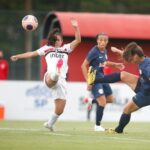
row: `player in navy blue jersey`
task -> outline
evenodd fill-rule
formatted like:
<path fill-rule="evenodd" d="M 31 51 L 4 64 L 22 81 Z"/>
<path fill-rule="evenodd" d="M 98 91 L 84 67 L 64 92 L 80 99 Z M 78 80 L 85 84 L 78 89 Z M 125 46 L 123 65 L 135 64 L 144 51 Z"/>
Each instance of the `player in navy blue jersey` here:
<path fill-rule="evenodd" d="M 128 101 L 128 102 L 125 106 L 118 125 L 114 130 L 108 130 L 108 132 L 112 132 L 123 133 L 123 131 L 125 127 L 129 122 L 130 121 L 131 113 L 136 111 L 145 106 L 146 106 L 150 105 L 150 59 L 149 57 L 145 57 L 145 55 L 142 49 L 137 43 L 133 42 L 132 42 L 128 44 L 123 51 L 120 50 L 116 48 L 111 49 L 113 50 L 113 51 L 120 54 L 125 61 L 130 63 L 137 64 L 139 69 L 139 77 L 135 75 L 131 74 L 127 72 L 115 73 L 108 75 L 102 78 L 95 78 L 95 72 L 93 69 L 88 75 L 88 85 L 90 82 L 90 77 L 94 82 L 95 83 L 111 83 L 119 81 L 122 81 L 131 87 L 131 89 L 135 91 L 136 95 L 133 97 L 131 101 Z M 91 77 L 90 75 L 91 73 Z"/>
<path fill-rule="evenodd" d="M 104 76 L 104 64 L 105 62 L 105 66 L 107 62 L 107 66 L 111 66 L 115 67 L 119 69 L 123 69 L 124 67 L 122 63 L 116 63 L 108 61 L 107 60 L 107 52 L 106 47 L 108 43 L 108 35 L 102 32 L 97 35 L 96 38 L 97 45 L 92 48 L 87 55 L 81 66 L 82 70 L 85 80 L 87 80 L 87 77 L 88 67 L 91 66 L 95 69 L 97 70 L 97 78 L 100 78 Z M 88 90 L 91 90 L 94 97 L 92 98 L 95 99 L 96 99 L 97 106 L 96 113 L 96 124 L 94 128 L 95 131 L 105 131 L 105 129 L 101 126 L 101 122 L 103 115 L 104 108 L 106 104 L 106 103 L 110 103 L 113 101 L 113 97 L 111 88 L 109 84 L 107 83 L 96 83 L 93 85 L 88 85 Z"/>

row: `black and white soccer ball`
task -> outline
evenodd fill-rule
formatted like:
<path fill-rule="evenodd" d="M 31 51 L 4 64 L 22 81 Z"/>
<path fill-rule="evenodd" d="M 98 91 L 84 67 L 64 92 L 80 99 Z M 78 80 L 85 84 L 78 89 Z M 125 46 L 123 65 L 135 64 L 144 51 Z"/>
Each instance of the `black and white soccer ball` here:
<path fill-rule="evenodd" d="M 22 22 L 22 27 L 27 31 L 34 31 L 38 26 L 38 21 L 36 17 L 32 15 L 25 15 L 27 16 L 23 17 Z"/>

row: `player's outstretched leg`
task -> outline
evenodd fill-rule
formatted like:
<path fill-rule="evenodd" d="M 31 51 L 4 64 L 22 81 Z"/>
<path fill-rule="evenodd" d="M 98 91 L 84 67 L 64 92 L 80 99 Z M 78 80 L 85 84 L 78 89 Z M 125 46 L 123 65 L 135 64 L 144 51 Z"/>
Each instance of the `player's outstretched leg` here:
<path fill-rule="evenodd" d="M 121 81 L 121 73 L 114 73 L 107 75 L 104 76 L 100 78 L 96 78 L 96 71 L 93 67 L 89 67 L 87 80 L 87 84 L 90 85 L 94 84 L 95 83 L 114 83 L 120 81 Z"/>

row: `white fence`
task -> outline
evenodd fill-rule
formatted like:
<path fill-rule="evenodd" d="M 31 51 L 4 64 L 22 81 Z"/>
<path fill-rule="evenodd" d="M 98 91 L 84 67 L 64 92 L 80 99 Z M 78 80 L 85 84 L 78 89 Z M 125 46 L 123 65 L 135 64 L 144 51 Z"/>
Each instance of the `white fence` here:
<path fill-rule="evenodd" d="M 48 88 L 45 87 L 42 82 L 20 81 L 0 81 L 0 105 L 3 105 L 5 109 L 5 119 L 8 120 L 47 120 L 51 114 L 54 106 L 53 107 L 53 102 L 51 94 Z M 83 100 L 86 95 L 86 84 L 83 82 L 71 82 L 69 83 L 68 84 L 68 99 L 64 114 L 61 116 L 60 120 L 74 120 L 83 121 L 87 120 L 87 104 L 84 103 Z M 133 98 L 131 97 L 135 94 L 130 90 L 130 88 L 123 84 L 117 84 L 113 84 L 111 85 L 115 96 L 116 98 L 114 103 L 112 104 L 108 104 L 106 107 L 104 114 L 103 121 L 118 121 L 119 118 L 121 114 L 123 107 L 128 100 Z M 146 107 L 134 113 L 133 112 L 132 119 L 134 121 L 150 121 L 150 116 L 148 115 L 150 112 L 150 107 Z M 95 120 L 95 107 L 91 114 L 91 120 Z"/>

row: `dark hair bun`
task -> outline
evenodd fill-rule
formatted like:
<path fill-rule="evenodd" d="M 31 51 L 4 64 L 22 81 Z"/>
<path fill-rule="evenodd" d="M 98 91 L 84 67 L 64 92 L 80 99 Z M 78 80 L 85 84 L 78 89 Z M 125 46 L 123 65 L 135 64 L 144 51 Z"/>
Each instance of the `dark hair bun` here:
<path fill-rule="evenodd" d="M 54 46 L 57 39 L 57 35 L 61 36 L 62 38 L 61 32 L 60 34 L 60 29 L 59 28 L 55 28 L 49 33 L 48 38 L 48 45 L 50 45 Z"/>
<path fill-rule="evenodd" d="M 51 31 L 54 33 L 60 33 L 60 29 L 59 28 L 55 28 Z"/>

